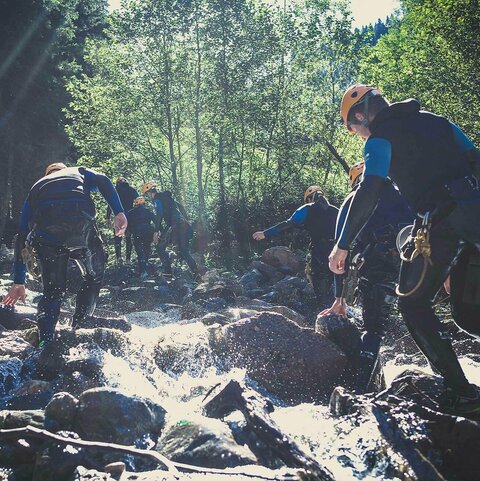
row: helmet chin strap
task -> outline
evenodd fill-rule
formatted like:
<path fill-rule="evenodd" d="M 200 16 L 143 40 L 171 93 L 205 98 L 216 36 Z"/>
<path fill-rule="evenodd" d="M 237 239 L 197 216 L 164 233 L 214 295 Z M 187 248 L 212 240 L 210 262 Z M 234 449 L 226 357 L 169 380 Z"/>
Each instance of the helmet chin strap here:
<path fill-rule="evenodd" d="M 369 118 L 369 100 L 371 92 L 368 92 L 365 97 L 365 99 L 363 103 L 364 105 L 364 119 L 359 124 L 365 127 L 368 128 L 370 123 Z"/>

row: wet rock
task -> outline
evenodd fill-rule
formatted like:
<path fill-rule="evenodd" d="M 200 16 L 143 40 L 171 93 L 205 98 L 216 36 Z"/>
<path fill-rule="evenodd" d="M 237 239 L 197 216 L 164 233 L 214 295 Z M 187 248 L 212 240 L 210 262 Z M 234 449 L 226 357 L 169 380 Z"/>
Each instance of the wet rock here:
<path fill-rule="evenodd" d="M 22 366 L 22 362 L 19 358 L 13 357 L 4 356 L 0 358 L 0 397 L 2 397 L 9 393 L 11 390 L 15 388 L 17 384 L 20 377 L 20 373 Z"/>
<path fill-rule="evenodd" d="M 84 392 L 79 397 L 79 402 L 74 423 L 74 430 L 79 433 L 82 438 L 130 445 L 140 442 L 149 437 L 155 437 L 159 435 L 164 426 L 166 412 L 159 404 L 142 397 L 128 395 L 119 390 L 110 388 L 96 388 Z"/>
<path fill-rule="evenodd" d="M 1 244 L 0 249 L 0 263 L 12 263 L 14 259 L 14 250 L 12 249 L 7 248 L 6 244 Z"/>
<path fill-rule="evenodd" d="M 350 320 L 340 316 L 333 315 L 329 316 L 317 316 L 315 327 L 315 332 L 324 336 L 329 339 L 342 349 L 343 352 L 350 358 L 356 357 L 358 354 L 360 342 L 360 332 L 353 322 Z"/>
<path fill-rule="evenodd" d="M 82 466 L 78 466 L 75 470 L 72 480 L 75 481 L 116 481 L 116 478 L 109 473 L 99 471 L 92 469 L 88 469 Z"/>
<path fill-rule="evenodd" d="M 286 247 L 282 246 L 275 246 L 268 249 L 266 249 L 262 255 L 262 260 L 263 262 L 279 269 L 286 273 L 290 273 L 294 274 L 300 272 L 304 269 L 304 260 L 299 256 Z"/>
<path fill-rule="evenodd" d="M 77 371 L 92 379 L 100 381 L 104 379 L 103 377 L 102 370 L 104 363 L 105 351 L 96 344 L 94 343 L 82 343 L 77 346 L 70 348 L 68 353 L 65 357 L 65 374 L 69 374 Z"/>
<path fill-rule="evenodd" d="M 214 312 L 206 314 L 200 320 L 204 325 L 209 326 L 216 324 L 225 325 L 231 322 L 231 319 L 227 316 L 223 314 Z"/>
<path fill-rule="evenodd" d="M 286 275 L 278 270 L 273 266 L 267 263 L 260 261 L 252 261 L 252 267 L 263 275 L 268 281 L 273 283 L 277 282 Z"/>
<path fill-rule="evenodd" d="M 40 428 L 43 428 L 44 424 L 44 410 L 4 410 L 0 412 L 0 429 L 12 429 L 25 427 L 29 425 Z"/>
<path fill-rule="evenodd" d="M 115 329 L 119 330 L 123 332 L 127 332 L 131 331 L 131 326 L 125 317 L 110 317 L 112 318 L 105 317 L 91 316 L 80 322 L 77 328 L 89 329 L 102 328 Z"/>
<path fill-rule="evenodd" d="M 234 290 L 232 287 L 221 281 L 217 281 L 219 282 L 213 284 L 207 283 L 203 283 L 198 285 L 193 291 L 191 296 L 193 301 L 197 301 L 201 299 L 206 300 L 212 298 L 219 297 L 223 299 L 228 303 L 233 303 L 235 299 L 236 295 Z"/>
<path fill-rule="evenodd" d="M 173 461 L 213 468 L 224 468 L 257 463 L 256 458 L 249 449 L 236 443 L 230 429 L 219 420 L 204 418 L 197 420 L 184 420 L 179 422 L 164 433 L 158 443 L 156 449 Z"/>
<path fill-rule="evenodd" d="M 303 315 L 288 307 L 281 305 L 276 306 L 272 306 L 265 309 L 271 312 L 275 312 L 282 315 L 291 320 L 301 327 L 305 327 L 307 328 L 311 327 L 307 320 Z M 258 310 L 264 310 L 263 308 Z"/>
<path fill-rule="evenodd" d="M 45 408 L 45 428 L 51 431 L 69 430 L 71 429 L 79 401 L 75 396 L 65 392 L 60 392 L 55 394 Z"/>
<path fill-rule="evenodd" d="M 264 281 L 264 276 L 256 269 L 252 269 L 243 275 L 239 280 L 240 284 L 242 285 L 245 290 L 249 290 L 257 288 L 262 281 Z"/>
<path fill-rule="evenodd" d="M 15 332 L 8 331 L 0 332 L 0 356 L 15 357 L 20 359 L 24 359 L 30 355 L 33 350 L 32 345 L 27 342 L 16 334 Z"/>
<path fill-rule="evenodd" d="M 213 353 L 209 344 L 209 330 L 202 323 L 195 323 L 193 324 L 180 325 L 175 329 L 168 330 L 168 333 L 160 338 L 154 350 L 154 357 L 156 365 L 164 372 L 171 376 L 176 377 L 186 372 L 193 376 L 201 376 L 212 367 L 217 367 L 218 361 L 217 357 Z"/>
<path fill-rule="evenodd" d="M 115 329 L 103 328 L 98 328 L 92 329 L 79 329 L 75 331 L 74 343 L 67 344 L 71 347 L 82 343 L 86 344 L 91 343 L 96 343 L 102 350 L 112 352 L 113 355 L 120 356 L 124 353 L 127 345 L 127 339 L 124 332 Z"/>
<path fill-rule="evenodd" d="M 208 312 L 213 312 L 218 311 L 225 308 L 227 305 L 227 303 L 224 298 L 220 297 L 211 297 L 213 298 L 205 299 L 201 299 L 196 301 L 197 305 L 204 309 Z"/>
<path fill-rule="evenodd" d="M 198 304 L 192 301 L 190 301 L 185 303 L 182 307 L 181 312 L 181 319 L 192 319 L 202 317 L 209 313 L 206 309 L 202 307 Z"/>
<path fill-rule="evenodd" d="M 24 329 L 31 326 L 32 321 L 36 316 L 36 308 L 32 306 L 17 305 L 13 308 L 0 304 L 0 325 L 7 329 L 14 330 Z M 30 325 L 26 324 L 24 321 L 28 319 L 30 321 Z"/>
<path fill-rule="evenodd" d="M 126 315 L 127 321 L 131 324 L 147 328 L 153 328 L 179 321 L 181 317 L 180 314 L 181 305 L 177 308 L 164 311 L 143 311 L 133 312 Z"/>
<path fill-rule="evenodd" d="M 103 387 L 106 383 L 98 376 L 93 379 L 78 371 L 74 371 L 65 375 L 61 375 L 57 378 L 55 383 L 57 391 L 62 392 L 66 392 L 74 396 L 79 396 L 83 392 L 96 387 Z"/>
<path fill-rule="evenodd" d="M 236 322 L 212 331 L 211 346 L 218 357 L 240 368 L 246 369 L 249 376 L 283 399 L 292 403 L 309 402 L 328 398 L 346 363 L 346 357 L 331 341 L 309 329 L 304 329 L 282 315 L 266 312 Z"/>
<path fill-rule="evenodd" d="M 302 291 L 308 286 L 308 282 L 304 279 L 299 277 L 288 276 L 274 284 L 273 289 L 275 291 L 280 295 L 283 303 L 287 300 L 297 299 L 302 296 Z"/>

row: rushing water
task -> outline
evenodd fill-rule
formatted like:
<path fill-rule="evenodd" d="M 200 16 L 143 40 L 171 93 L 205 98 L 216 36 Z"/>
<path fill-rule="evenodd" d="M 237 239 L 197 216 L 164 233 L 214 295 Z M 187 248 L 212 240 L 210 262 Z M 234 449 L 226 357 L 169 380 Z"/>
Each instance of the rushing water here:
<path fill-rule="evenodd" d="M 120 388 L 132 394 L 143 395 L 159 402 L 168 411 L 168 422 L 173 423 L 201 415 L 201 404 L 204 394 L 212 387 L 221 382 L 234 378 L 241 380 L 245 378 L 245 371 L 237 369 L 228 369 L 220 365 L 208 346 L 208 327 L 198 322 L 181 324 L 176 313 L 171 311 L 168 315 L 161 315 L 153 322 L 148 322 L 148 315 L 137 316 L 138 323 L 128 335 L 128 349 L 123 359 L 109 354 L 105 358 L 104 372 L 110 386 Z M 311 454 L 329 469 L 339 481 L 352 479 L 373 480 L 397 479 L 388 475 L 388 466 L 398 456 L 391 452 L 379 457 L 378 452 L 379 435 L 377 425 L 373 420 L 364 422 L 359 426 L 352 423 L 347 417 L 335 418 L 330 415 L 327 405 L 303 404 L 292 407 L 286 407 L 278 404 L 272 417 L 284 433 L 292 437 L 306 452 Z M 421 369 L 430 370 L 418 355 L 409 358 L 400 355 L 387 361 L 385 372 L 387 383 L 406 368 L 412 367 L 419 368 L 417 361 L 421 361 Z M 180 362 L 164 372 L 155 364 L 155 347 L 161 341 L 163 347 L 174 346 L 176 351 L 182 353 Z M 480 365 L 469 357 L 463 357 L 461 362 L 471 382 L 480 383 Z"/>

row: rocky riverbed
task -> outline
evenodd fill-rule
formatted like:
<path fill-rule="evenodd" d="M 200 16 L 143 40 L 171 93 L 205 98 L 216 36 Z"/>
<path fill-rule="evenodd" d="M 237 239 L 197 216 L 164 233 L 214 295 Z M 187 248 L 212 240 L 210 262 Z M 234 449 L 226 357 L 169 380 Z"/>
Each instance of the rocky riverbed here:
<path fill-rule="evenodd" d="M 29 280 L 27 304 L 12 311 L 0 308 L 0 479 L 53 481 L 226 479 L 329 480 L 479 480 L 480 423 L 452 415 L 440 409 L 442 391 L 438 378 L 432 374 L 398 317 L 393 316 L 382 353 L 384 368 L 375 373 L 375 394 L 360 396 L 351 395 L 352 373 L 359 336 L 359 313 L 353 309 L 350 322 L 335 318 L 315 319 L 314 293 L 302 275 L 302 257 L 282 247 L 270 249 L 245 272 L 239 275 L 219 270 L 206 271 L 199 283 L 180 271 L 172 282 L 157 276 L 141 283 L 131 265 L 108 271 L 96 314 L 76 330 L 69 328 L 72 295 L 78 286 L 78 275 L 72 267 L 71 282 L 55 342 L 39 351 L 34 307 L 41 285 Z M 472 382 L 480 382 L 478 344 L 448 324 L 461 360 Z M 0 284 L 3 291 L 9 283 L 6 261 Z M 448 323 L 449 310 L 442 305 Z"/>

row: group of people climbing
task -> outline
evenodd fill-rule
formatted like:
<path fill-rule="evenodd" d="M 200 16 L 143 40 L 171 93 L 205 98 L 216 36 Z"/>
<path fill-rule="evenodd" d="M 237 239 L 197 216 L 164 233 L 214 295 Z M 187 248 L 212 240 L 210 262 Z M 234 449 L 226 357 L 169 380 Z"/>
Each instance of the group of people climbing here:
<path fill-rule="evenodd" d="M 269 229 L 252 234 L 255 240 L 262 240 L 291 227 L 305 227 L 311 236 L 309 259 L 310 269 L 321 316 L 332 315 L 347 316 L 347 301 L 352 302 L 357 295 L 362 300 L 363 330 L 357 366 L 356 389 L 358 393 L 368 392 L 393 300 L 398 296 L 398 305 L 407 328 L 434 371 L 443 377 L 445 388 L 444 404 L 459 413 L 480 413 L 480 393 L 477 387 L 469 383 L 457 358 L 446 330 L 434 310 L 434 300 L 443 283 L 449 294 L 453 318 L 460 327 L 475 337 L 480 336 L 480 192 L 479 188 L 480 154 L 468 137 L 454 124 L 443 117 L 420 109 L 419 103 L 413 99 L 390 104 L 378 89 L 357 83 L 345 91 L 339 111 L 349 133 L 360 135 L 365 142 L 364 161 L 354 165 L 349 172 L 351 191 L 338 211 L 328 203 L 320 187 L 312 186 L 305 193 L 305 203 L 288 220 Z M 321 281 L 328 269 L 336 276 L 322 290 Z M 330 308 L 323 308 L 333 288 L 334 301 Z M 336 220 L 332 219 L 332 212 L 337 212 Z"/>
<path fill-rule="evenodd" d="M 156 248 L 166 276 L 172 276 L 172 266 L 166 247 L 171 243 L 176 245 L 180 255 L 188 264 L 194 275 L 198 275 L 198 268 L 189 251 L 189 242 L 192 236 L 192 230 L 182 206 L 174 200 L 170 191 L 157 192 L 155 184 L 151 182 L 142 185 L 142 194 L 153 201 L 155 213 L 145 207 L 145 198 L 141 196 L 130 186 L 125 178 L 119 178 L 114 186 L 107 176 L 84 167 L 68 167 L 62 163 L 55 163 L 48 166 L 44 176 L 33 185 L 22 208 L 19 230 L 15 244 L 14 255 L 13 284 L 2 302 L 6 305 L 14 305 L 19 299 L 26 300 L 25 286 L 27 267 L 33 258 L 39 265 L 43 288 L 43 294 L 38 304 L 37 322 L 39 331 L 39 344 L 43 345 L 53 340 L 62 302 L 66 291 L 68 261 L 76 262 L 84 279 L 76 297 L 76 305 L 72 320 L 72 327 L 76 327 L 87 317 L 93 315 L 104 275 L 106 260 L 104 245 L 97 227 L 95 206 L 90 196 L 91 191 L 99 191 L 108 204 L 107 217 L 114 216 L 115 249 L 117 260 L 121 260 L 121 240 L 126 234 L 127 244 L 126 258 L 130 258 L 133 242 L 138 258 L 140 278 L 148 277 L 147 265 L 152 243 L 156 244 Z"/>
<path fill-rule="evenodd" d="M 451 295 L 452 314 L 458 325 L 474 336 L 480 336 L 480 259 L 480 192 L 478 182 L 480 155 L 474 145 L 458 127 L 443 117 L 421 110 L 416 99 L 390 104 L 375 87 L 357 84 L 347 89 L 341 102 L 340 114 L 349 132 L 361 136 L 365 143 L 363 161 L 354 165 L 349 172 L 351 190 L 339 210 L 330 204 L 319 186 L 309 186 L 304 195 L 304 203 L 289 219 L 263 231 L 254 232 L 253 239 L 261 241 L 293 227 L 305 228 L 312 237 L 306 270 L 317 297 L 320 315 L 347 316 L 347 305 L 358 295 L 362 302 L 363 330 L 358 362 L 356 392 L 368 392 L 393 299 L 397 296 L 401 314 L 413 338 L 436 372 L 444 378 L 447 403 L 459 413 L 480 413 L 479 390 L 468 382 L 441 322 L 434 312 L 434 298 L 444 282 Z M 154 182 L 143 184 L 140 195 L 124 178 L 118 178 L 115 188 L 106 176 L 82 167 L 71 167 L 58 163 L 49 166 L 44 176 L 32 188 L 24 204 L 15 249 L 14 282 L 3 302 L 12 305 L 25 297 L 26 257 L 34 249 L 41 267 L 43 294 L 38 306 L 38 323 L 41 343 L 52 340 L 66 286 L 67 263 L 71 258 L 80 265 L 84 280 L 78 293 L 73 321 L 74 326 L 93 313 L 105 269 L 105 252 L 95 221 L 95 208 L 90 196 L 90 191 L 99 190 L 109 206 L 108 216 L 114 214 L 116 257 L 121 262 L 121 238 L 127 232 L 127 261 L 134 246 L 137 253 L 140 274 L 145 277 L 152 241 L 156 244 L 165 274 L 171 275 L 171 261 L 164 247 L 172 242 L 195 275 L 199 270 L 188 248 L 193 232 L 184 209 L 168 191 L 158 192 Z M 153 203 L 154 213 L 146 207 L 146 198 Z"/>

